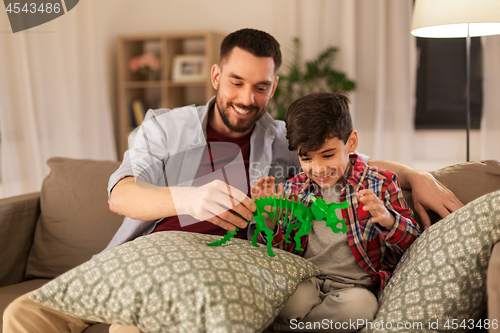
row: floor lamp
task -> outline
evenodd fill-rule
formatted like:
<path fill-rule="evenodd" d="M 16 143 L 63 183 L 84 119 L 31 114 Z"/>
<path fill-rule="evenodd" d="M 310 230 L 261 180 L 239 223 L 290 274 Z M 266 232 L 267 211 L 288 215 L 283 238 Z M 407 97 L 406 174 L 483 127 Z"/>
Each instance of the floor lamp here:
<path fill-rule="evenodd" d="M 466 111 L 467 131 L 466 154 L 468 162 L 470 158 L 469 150 L 470 136 L 470 38 L 474 37 L 500 34 L 500 0 L 415 0 L 412 24 L 412 34 L 417 37 L 440 38 L 466 38 Z"/>

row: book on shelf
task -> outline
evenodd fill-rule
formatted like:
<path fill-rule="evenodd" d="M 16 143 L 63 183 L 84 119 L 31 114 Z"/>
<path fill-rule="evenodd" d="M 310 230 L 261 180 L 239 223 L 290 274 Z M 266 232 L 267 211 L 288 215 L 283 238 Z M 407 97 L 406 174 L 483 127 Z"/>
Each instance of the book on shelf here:
<path fill-rule="evenodd" d="M 132 125 L 134 127 L 140 126 L 144 119 L 145 115 L 145 109 L 143 103 L 140 99 L 136 99 L 131 102 L 130 107 L 131 111 Z"/>

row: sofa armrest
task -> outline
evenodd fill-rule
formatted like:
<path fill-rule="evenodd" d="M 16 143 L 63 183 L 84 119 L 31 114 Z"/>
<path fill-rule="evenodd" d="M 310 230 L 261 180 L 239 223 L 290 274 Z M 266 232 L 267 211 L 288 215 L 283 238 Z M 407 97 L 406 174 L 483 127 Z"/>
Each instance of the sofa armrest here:
<path fill-rule="evenodd" d="M 0 269 L 0 287 L 24 281 L 24 273 L 28 256 L 33 240 L 35 228 L 40 212 L 40 192 L 0 199 L 0 264 L 2 269 Z"/>

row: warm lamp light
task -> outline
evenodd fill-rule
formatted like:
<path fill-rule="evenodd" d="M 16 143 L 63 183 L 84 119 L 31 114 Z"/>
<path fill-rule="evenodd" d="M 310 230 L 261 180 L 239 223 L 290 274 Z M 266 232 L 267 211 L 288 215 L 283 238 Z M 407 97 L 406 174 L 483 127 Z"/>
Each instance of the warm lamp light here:
<path fill-rule="evenodd" d="M 466 70 L 467 75 L 466 86 L 467 95 L 466 97 L 467 129 L 467 161 L 469 161 L 470 111 L 470 37 L 484 36 L 500 34 L 500 0 L 416 0 L 413 12 L 412 29 L 411 33 L 415 36 L 419 37 L 438 38 L 445 38 L 466 37 L 466 59 L 467 63 Z"/>
<path fill-rule="evenodd" d="M 463 37 L 467 37 L 468 31 L 471 37 L 483 36 L 500 34 L 500 0 L 416 0 L 413 12 L 412 29 L 412 34 L 418 37 L 442 38 Z"/>

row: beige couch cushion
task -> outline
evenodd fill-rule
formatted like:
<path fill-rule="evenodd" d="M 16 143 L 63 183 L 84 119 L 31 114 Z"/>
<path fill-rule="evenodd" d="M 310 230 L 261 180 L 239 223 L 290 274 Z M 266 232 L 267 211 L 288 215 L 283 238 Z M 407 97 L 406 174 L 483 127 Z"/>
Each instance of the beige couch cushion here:
<path fill-rule="evenodd" d="M 52 170 L 43 183 L 41 193 L 41 214 L 36 227 L 33 245 L 29 255 L 26 270 L 26 278 L 53 278 L 84 262 L 103 249 L 108 243 L 123 221 L 123 217 L 110 211 L 107 202 L 107 185 L 109 177 L 119 166 L 119 162 L 86 160 L 63 158 L 50 158 L 47 163 Z"/>
<path fill-rule="evenodd" d="M 500 189 L 500 162 L 495 160 L 485 160 L 483 161 L 477 161 L 458 164 L 430 172 L 436 179 L 452 191 L 464 205 L 483 195 Z M 403 193 L 406 200 L 414 212 L 413 201 L 411 195 L 411 191 L 405 190 Z M 432 224 L 440 219 L 439 215 L 433 212 L 429 212 Z M 420 218 L 415 212 L 415 220 L 420 224 L 421 222 Z"/>

